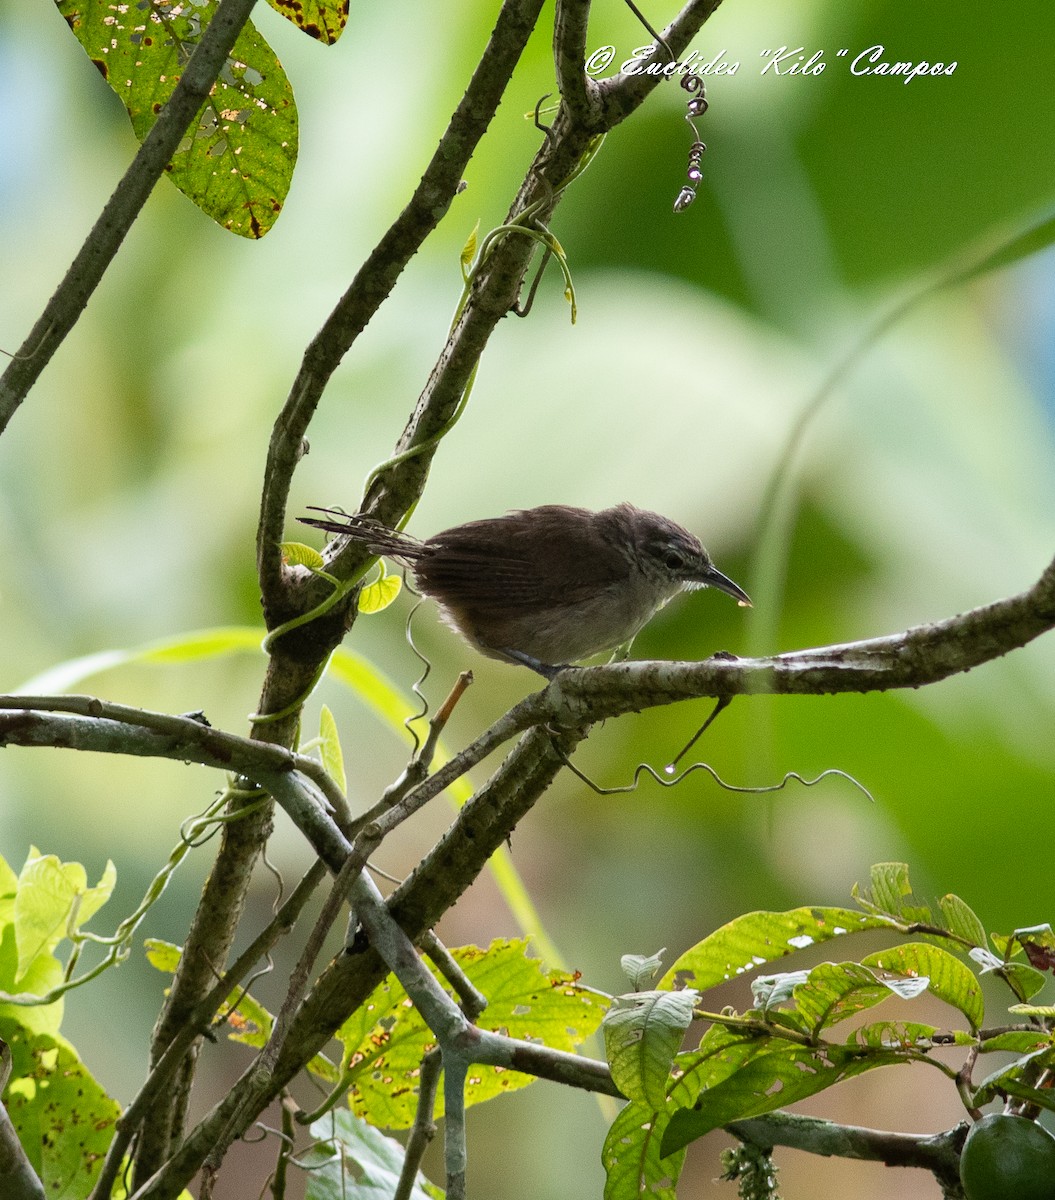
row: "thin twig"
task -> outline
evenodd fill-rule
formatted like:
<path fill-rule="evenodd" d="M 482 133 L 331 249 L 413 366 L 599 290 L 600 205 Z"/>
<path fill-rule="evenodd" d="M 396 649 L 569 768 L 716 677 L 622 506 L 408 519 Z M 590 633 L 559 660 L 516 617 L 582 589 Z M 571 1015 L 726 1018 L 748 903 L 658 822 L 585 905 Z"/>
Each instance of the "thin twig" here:
<path fill-rule="evenodd" d="M 415 1118 L 407 1143 L 399 1180 L 392 1200 L 410 1200 L 425 1151 L 437 1132 L 434 1117 L 436 1096 L 442 1069 L 442 1056 L 437 1046 L 423 1056 L 418 1081 L 418 1099 Z"/>
<path fill-rule="evenodd" d="M 325 864 L 318 860 L 311 867 L 271 920 L 196 1007 L 193 1015 L 154 1067 L 138 1094 L 117 1120 L 117 1130 L 92 1193 L 93 1200 L 108 1200 L 129 1145 L 143 1115 L 153 1106 L 187 1050 L 211 1021 L 215 1013 L 261 958 L 292 928 L 304 906 L 326 874 Z"/>

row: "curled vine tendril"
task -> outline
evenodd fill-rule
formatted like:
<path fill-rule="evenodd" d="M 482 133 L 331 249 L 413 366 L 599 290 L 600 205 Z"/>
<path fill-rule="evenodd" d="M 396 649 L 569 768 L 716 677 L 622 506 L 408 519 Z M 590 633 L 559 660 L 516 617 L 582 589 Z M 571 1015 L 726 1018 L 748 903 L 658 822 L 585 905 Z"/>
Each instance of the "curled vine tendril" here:
<path fill-rule="evenodd" d="M 696 771 L 704 771 L 724 790 L 736 793 L 759 795 L 782 791 L 792 779 L 807 787 L 815 786 L 830 776 L 841 777 L 858 789 L 874 804 L 874 797 L 869 790 L 849 773 L 838 768 L 828 768 L 815 777 L 807 778 L 795 771 L 788 771 L 778 783 L 753 786 L 732 784 L 723 779 L 713 767 L 702 761 L 692 763 L 677 775 L 671 776 L 669 766 L 662 774 L 648 763 L 640 762 L 634 771 L 632 782 L 621 786 L 603 787 L 591 779 L 575 765 L 554 739 L 554 749 L 565 765 L 573 774 L 598 794 L 604 796 L 632 793 L 638 789 L 643 775 L 647 775 L 664 788 L 676 786 Z"/>
<path fill-rule="evenodd" d="M 414 595 L 418 596 L 417 601 L 408 613 L 405 624 L 405 640 L 413 653 L 421 663 L 423 668 L 421 673 L 412 685 L 412 690 L 420 703 L 420 709 L 406 717 L 403 724 L 414 741 L 413 755 L 416 756 L 422 745 L 421 738 L 413 726 L 415 722 L 425 719 L 429 714 L 430 706 L 422 688 L 432 669 L 431 661 L 419 650 L 413 638 L 412 620 L 424 601 L 407 582 L 406 574 L 404 570 L 404 586 Z"/>
<path fill-rule="evenodd" d="M 702 156 L 706 149 L 705 143 L 701 140 L 694 118 L 703 117 L 709 106 L 703 81 L 698 75 L 686 74 L 681 79 L 681 87 L 690 93 L 685 118 L 694 134 L 694 140 L 690 148 L 687 169 L 687 184 L 683 186 L 674 202 L 673 210 L 676 214 L 685 211 L 695 200 L 698 186 L 702 178 Z"/>

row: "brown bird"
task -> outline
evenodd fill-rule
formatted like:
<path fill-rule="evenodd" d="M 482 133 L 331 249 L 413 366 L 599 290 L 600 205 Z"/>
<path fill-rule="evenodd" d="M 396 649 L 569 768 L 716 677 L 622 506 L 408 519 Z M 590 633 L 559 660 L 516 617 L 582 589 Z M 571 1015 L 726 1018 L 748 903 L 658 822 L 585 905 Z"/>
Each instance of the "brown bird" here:
<path fill-rule="evenodd" d="M 447 623 L 485 656 L 527 666 L 550 679 L 570 664 L 629 642 L 657 611 L 681 591 L 713 586 L 747 606 L 752 602 L 742 588 L 718 570 L 697 538 L 666 517 L 623 503 L 599 512 L 562 505 L 547 505 L 455 526 L 422 541 L 392 530 L 371 519 L 309 505 L 324 517 L 299 517 L 302 523 L 349 537 L 375 553 L 399 559 L 411 566 L 419 591 L 438 602 Z"/>

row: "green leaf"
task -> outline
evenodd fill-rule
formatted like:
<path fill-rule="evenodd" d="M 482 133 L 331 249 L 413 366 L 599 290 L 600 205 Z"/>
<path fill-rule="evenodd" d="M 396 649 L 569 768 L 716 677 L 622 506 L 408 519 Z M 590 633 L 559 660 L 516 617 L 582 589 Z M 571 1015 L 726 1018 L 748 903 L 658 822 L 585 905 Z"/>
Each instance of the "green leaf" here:
<path fill-rule="evenodd" d="M 691 948 L 674 963 L 660 982 L 659 987 L 666 990 L 686 986 L 702 991 L 808 946 L 867 929 L 890 929 L 890 921 L 880 916 L 834 907 L 805 907 L 783 912 L 752 912 L 731 921 Z"/>
<path fill-rule="evenodd" d="M 602 1151 L 602 1163 L 606 1172 L 604 1200 L 636 1200 L 640 1197 L 648 1197 L 652 1200 L 676 1200 L 676 1184 L 684 1163 L 685 1151 L 681 1150 L 661 1159 L 660 1145 L 669 1119 L 667 1111 L 652 1112 L 646 1104 L 632 1103 L 621 1109 L 609 1130 Z"/>
<path fill-rule="evenodd" d="M 1022 1003 L 1009 1006 L 1008 1011 L 1016 1015 L 1035 1016 L 1045 1018 L 1055 1018 L 1055 1005 L 1036 1005 Z"/>
<path fill-rule="evenodd" d="M 894 862 L 877 864 L 871 868 L 871 889 L 853 888 L 852 895 L 862 906 L 872 913 L 886 915 L 901 923 L 933 923 L 933 917 L 929 906 L 914 903 L 907 864 Z"/>
<path fill-rule="evenodd" d="M 152 938 L 145 940 L 146 956 L 149 963 L 162 973 L 174 974 L 177 968 L 182 951 L 178 945 Z"/>
<path fill-rule="evenodd" d="M 336 1109 L 310 1125 L 310 1133 L 318 1142 L 303 1158 L 301 1165 L 305 1168 L 306 1200 L 379 1200 L 390 1200 L 395 1193 L 405 1157 L 404 1146 L 346 1110 Z M 411 1200 L 442 1200 L 443 1192 L 418 1172 L 409 1194 Z"/>
<path fill-rule="evenodd" d="M 892 972 L 896 975 L 911 978 L 927 978 L 929 992 L 961 1011 L 973 1030 L 977 1030 L 984 1021 L 984 1001 L 977 977 L 964 963 L 940 947 L 925 943 L 908 943 L 867 956 L 862 961 L 864 965 Z"/>
<path fill-rule="evenodd" d="M 672 1080 L 668 1089 L 670 1099 L 679 1107 L 690 1107 L 702 1092 L 718 1085 L 741 1069 L 744 1065 L 759 1056 L 771 1052 L 774 1046 L 786 1044 L 781 1039 L 752 1031 L 730 1029 L 716 1023 L 705 1033 L 696 1049 L 678 1054 L 673 1063 Z"/>
<path fill-rule="evenodd" d="M 242 30 L 218 78 L 167 168 L 171 180 L 203 211 L 223 227 L 242 236 L 259 238 L 271 228 L 285 200 L 298 150 L 297 113 L 290 84 L 272 49 L 250 23 Z M 180 78 L 187 61 L 215 13 L 218 0 L 143 0 L 142 4 L 114 5 L 97 0 L 56 0 L 74 35 L 127 109 L 137 139 L 143 141 Z"/>
<path fill-rule="evenodd" d="M 662 956 L 666 950 L 662 950 L 649 956 L 631 954 L 622 955 L 620 961 L 621 968 L 636 992 L 646 990 L 648 984 L 652 981 L 662 965 Z"/>
<path fill-rule="evenodd" d="M 1046 975 L 1023 963 L 1009 962 L 993 968 L 991 973 L 998 975 L 1005 980 L 1019 999 L 1024 1001 L 1039 993 L 1044 988 L 1046 981 Z"/>
<path fill-rule="evenodd" d="M 130 661 L 149 663 L 183 663 L 247 652 L 257 654 L 262 654 L 263 629 L 253 626 L 226 626 L 192 631 L 178 636 L 149 643 L 126 653 Z"/>
<path fill-rule="evenodd" d="M 1010 1064 L 1006 1064 L 982 1080 L 973 1093 L 975 1106 L 981 1107 L 1004 1092 L 1036 1102 L 1046 1108 L 1055 1108 L 1055 1096 L 1048 1090 L 1041 1093 L 1033 1085 L 1039 1069 L 1048 1069 L 1055 1065 L 1055 1048 L 1049 1043 L 1036 1051 L 1022 1055 Z"/>
<path fill-rule="evenodd" d="M 661 1155 L 670 1154 L 709 1132 L 732 1121 L 772 1111 L 819 1092 L 842 1080 L 880 1066 L 903 1061 L 896 1053 L 876 1053 L 863 1057 L 838 1047 L 813 1048 L 784 1044 L 780 1048 L 754 1057 L 722 1082 L 702 1092 L 692 1108 L 683 1108 L 673 1114 L 662 1139 Z"/>
<path fill-rule="evenodd" d="M 321 553 L 315 548 L 300 542 L 281 542 L 279 548 L 284 562 L 289 566 L 303 566 L 313 571 L 321 571 L 325 565 L 325 561 Z"/>
<path fill-rule="evenodd" d="M 527 940 L 497 940 L 487 950 L 468 945 L 451 952 L 472 983 L 488 998 L 488 1006 L 475 1023 L 478 1027 L 537 1042 L 558 1050 L 572 1051 L 599 1026 L 608 1001 L 580 987 L 569 973 L 544 971 L 539 960 L 527 958 Z M 394 976 L 388 976 L 335 1035 L 344 1045 L 343 1067 L 352 1110 L 378 1126 L 391 1129 L 408 1127 L 414 1119 L 421 1057 L 436 1041 Z M 533 1075 L 488 1066 L 474 1066 L 466 1088 L 466 1104 L 475 1104 L 534 1082 Z"/>
<path fill-rule="evenodd" d="M 826 1028 L 882 1001 L 891 995 L 891 991 L 867 966 L 853 962 L 841 963 L 822 963 L 810 971 L 806 980 L 794 989 L 795 1008 L 801 1013 L 811 1034 L 816 1037 Z"/>
<path fill-rule="evenodd" d="M 949 894 L 940 898 L 939 904 L 944 920 L 945 927 L 953 934 L 963 939 L 972 945 L 980 947 L 986 947 L 988 942 L 983 925 L 973 910 L 957 895 Z"/>
<path fill-rule="evenodd" d="M 272 7 L 304 33 L 328 45 L 332 45 L 338 40 L 346 25 L 349 9 L 349 0 L 268 0 Z"/>
<path fill-rule="evenodd" d="M 847 1038 L 847 1045 L 865 1046 L 875 1049 L 919 1049 L 928 1050 L 932 1048 L 932 1039 L 938 1031 L 938 1027 L 914 1022 L 879 1021 L 854 1029 Z M 963 1044 L 970 1044 L 974 1040 L 963 1034 Z M 958 1040 L 955 1044 L 961 1044 Z"/>
<path fill-rule="evenodd" d="M 72 919 L 76 914 L 76 924 L 86 920 L 104 904 L 111 894 L 115 878 L 113 863 L 109 861 L 99 884 L 89 889 L 85 870 L 80 863 L 61 863 L 57 856 L 32 853 L 20 873 L 14 905 L 14 922 L 16 943 L 18 947 L 18 979 L 22 977 L 38 956 L 50 954 L 67 933 Z"/>
<path fill-rule="evenodd" d="M 341 747 L 335 719 L 328 706 L 322 705 L 320 715 L 319 737 L 322 762 L 326 770 L 338 785 L 342 793 L 346 791 L 346 778 Z"/>
<path fill-rule="evenodd" d="M 478 219 L 464 245 L 460 254 L 460 263 L 463 281 L 468 283 L 470 269 L 477 253 L 478 235 L 481 221 Z"/>
<path fill-rule="evenodd" d="M 655 1111 L 662 1108 L 666 1100 L 667 1083 L 672 1061 L 680 1047 L 685 1031 L 691 1022 L 697 994 L 690 990 L 677 992 L 651 991 L 616 997 L 602 1022 L 607 1057 L 615 1083 L 631 1101 L 642 1101 Z"/>
<path fill-rule="evenodd" d="M 121 1110 L 92 1077 L 72 1046 L 62 1038 L 45 1035 L 26 1036 L 10 1029 L 5 1020 L 4 1033 L 11 1041 L 14 1069 L 3 1100 L 28 1158 L 44 1184 L 46 1195 L 64 1200 L 79 1200 L 89 1194 L 113 1135 L 115 1122 Z"/>
<path fill-rule="evenodd" d="M 358 609 L 361 614 L 372 615 L 384 610 L 397 598 L 401 591 L 402 581 L 398 574 L 386 574 L 382 572 L 381 576 L 375 581 L 364 586 L 359 593 Z"/>
<path fill-rule="evenodd" d="M 4 924 L 0 936 L 0 990 L 7 993 L 25 993 L 43 995 L 62 983 L 64 975 L 62 963 L 52 954 L 39 954 L 26 971 L 20 975 L 14 924 Z M 25 1034 L 58 1035 L 64 1010 L 64 1002 L 61 998 L 51 1004 L 44 1006 L 30 1006 L 0 1002 L 0 1035 L 12 1040 L 12 1031 L 17 1030 Z"/>
<path fill-rule="evenodd" d="M 230 993 L 218 1014 L 228 1022 L 230 1040 L 258 1048 L 265 1045 L 273 1027 L 273 1016 L 267 1009 L 239 986 Z M 145 939 L 146 955 L 151 965 L 163 973 L 175 974 L 183 950 L 177 945 L 155 939 Z M 338 1076 L 332 1063 L 319 1052 L 308 1062 L 308 1069 L 331 1084 L 336 1083 Z"/>
<path fill-rule="evenodd" d="M 761 1011 L 768 1014 L 770 1009 L 791 999 L 796 987 L 806 982 L 810 974 L 809 969 L 756 977 L 751 983 L 751 991 L 754 1002 Z"/>
<path fill-rule="evenodd" d="M 1017 1030 L 1000 1033 L 981 1042 L 979 1048 L 981 1052 L 1009 1051 L 1018 1054 L 1028 1054 L 1052 1044 L 1052 1036 L 1050 1032 L 1039 1028 L 1035 1031 Z M 1055 1016 L 1055 1008 L 1048 1006 L 1014 1005 L 1008 1011 L 1022 1015 Z"/>

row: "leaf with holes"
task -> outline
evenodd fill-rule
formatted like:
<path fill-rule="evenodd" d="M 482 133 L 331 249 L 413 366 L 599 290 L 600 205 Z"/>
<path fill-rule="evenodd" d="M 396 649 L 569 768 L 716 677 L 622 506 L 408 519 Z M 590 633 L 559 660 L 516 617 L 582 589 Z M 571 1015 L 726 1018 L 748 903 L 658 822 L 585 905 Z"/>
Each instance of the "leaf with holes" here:
<path fill-rule="evenodd" d="M 810 971 L 805 981 L 795 987 L 793 995 L 795 1006 L 804 1019 L 809 1033 L 815 1037 L 827 1028 L 890 997 L 892 990 L 867 967 L 857 962 L 822 963 Z"/>
<path fill-rule="evenodd" d="M 821 907 L 805 907 L 783 912 L 753 912 L 737 918 L 718 929 L 676 960 L 659 984 L 661 990 L 687 986 L 702 991 L 808 946 L 867 929 L 890 929 L 890 921 L 881 916 L 839 908 Z"/>
<path fill-rule="evenodd" d="M 303 32 L 328 46 L 336 42 L 345 28 L 349 11 L 349 0 L 269 0 L 271 6 Z"/>
<path fill-rule="evenodd" d="M 298 152 L 297 112 L 290 83 L 270 46 L 249 23 L 242 30 L 218 78 L 166 169 L 175 185 L 219 225 L 242 236 L 260 238 L 272 227 L 284 203 Z M 110 3 L 105 0 L 57 0 L 58 7 L 75 36 L 127 109 L 137 139 L 144 140 L 181 77 L 184 68 L 216 10 L 218 0 L 141 0 L 137 3 Z"/>
<path fill-rule="evenodd" d="M 684 1149 L 662 1159 L 660 1145 L 670 1115 L 664 1111 L 652 1112 L 647 1104 L 631 1103 L 621 1110 L 609 1130 L 602 1151 L 602 1161 L 606 1174 L 604 1200 L 628 1200 L 635 1197 L 648 1197 L 652 1200 L 676 1200 L 675 1186 L 685 1158 Z"/>
<path fill-rule="evenodd" d="M 615 998 L 603 1021 L 606 1053 L 614 1081 L 628 1099 L 643 1102 L 656 1111 L 665 1105 L 668 1078 L 672 1061 L 680 1046 L 686 1029 L 691 1022 L 696 993 L 690 990 L 677 992 L 641 992 Z"/>
<path fill-rule="evenodd" d="M 925 943 L 908 943 L 869 955 L 862 960 L 864 966 L 891 972 L 905 980 L 926 979 L 926 987 L 933 995 L 961 1011 L 974 1031 L 980 1027 L 984 1018 L 984 1003 L 979 982 L 974 973 L 961 961 L 940 947 Z"/>
<path fill-rule="evenodd" d="M 598 1027 L 608 1001 L 578 986 L 575 977 L 563 972 L 545 972 L 539 960 L 526 957 L 527 940 L 497 940 L 486 949 L 468 946 L 452 950 L 453 956 L 472 983 L 488 998 L 488 1006 L 476 1021 L 477 1027 L 570 1052 Z M 371 994 L 335 1035 L 344 1045 L 343 1069 L 352 1110 L 378 1126 L 391 1129 L 409 1127 L 415 1116 L 421 1057 L 436 1041 L 396 978 L 390 974 Z M 503 1068 L 475 1064 L 470 1070 L 466 1087 L 466 1104 L 475 1104 L 534 1082 L 534 1076 Z"/>

